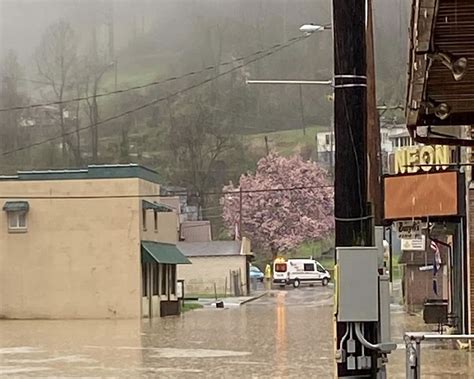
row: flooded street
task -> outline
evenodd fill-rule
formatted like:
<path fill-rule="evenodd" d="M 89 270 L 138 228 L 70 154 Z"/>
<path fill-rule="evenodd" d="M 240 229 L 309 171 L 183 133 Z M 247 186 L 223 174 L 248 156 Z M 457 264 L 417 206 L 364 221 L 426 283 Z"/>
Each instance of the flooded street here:
<path fill-rule="evenodd" d="M 140 323 L 136 321 L 0 321 L 0 376 L 38 376 L 137 377 L 184 378 L 209 377 L 218 378 L 235 376 L 266 378 L 303 376 L 308 377 L 328 377 L 332 370 L 332 289 L 318 287 L 276 292 L 243 306 L 224 309 L 205 308 L 186 313 L 180 317 L 173 317 Z"/>
<path fill-rule="evenodd" d="M 204 308 L 186 313 L 181 316 L 141 322 L 132 321 L 0 321 L 0 377 L 70 377 L 74 376 L 91 377 L 228 378 L 234 377 L 257 378 L 291 378 L 295 377 L 329 378 L 333 376 L 332 305 L 332 289 L 317 286 L 312 288 L 289 289 L 285 291 L 274 291 L 260 299 L 242 306 L 225 309 Z M 423 378 L 461 378 L 474 377 L 470 372 L 472 354 L 464 351 L 435 349 L 433 345 L 423 345 Z M 402 344 L 402 330 L 406 327 L 412 330 L 421 327 L 419 317 L 405 315 L 400 310 L 394 310 L 393 318 L 395 342 Z M 405 352 L 402 345 L 398 345 L 401 349 L 390 357 L 389 378 L 405 378 Z"/>

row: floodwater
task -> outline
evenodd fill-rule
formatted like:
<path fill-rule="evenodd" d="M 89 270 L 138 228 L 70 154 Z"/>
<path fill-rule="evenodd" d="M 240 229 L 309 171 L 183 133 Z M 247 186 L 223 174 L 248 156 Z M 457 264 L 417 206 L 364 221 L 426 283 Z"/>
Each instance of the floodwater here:
<path fill-rule="evenodd" d="M 333 378 L 334 363 L 333 358 L 332 289 L 325 287 L 317 287 L 273 291 L 267 296 L 242 306 L 225 309 L 206 308 L 188 312 L 181 316 L 140 322 L 131 320 L 111 321 L 93 320 L 83 321 L 0 321 L 0 377 L 67 377 L 152 378 Z M 471 362 L 472 353 L 426 345 L 423 349 L 423 378 L 474 378 Z M 419 330 L 426 327 L 421 325 L 419 317 L 407 316 L 399 309 L 394 309 L 392 320 L 394 327 L 394 336 L 401 349 L 390 356 L 389 378 L 405 378 L 405 354 L 402 338 L 404 330 Z"/>
<path fill-rule="evenodd" d="M 301 377 L 330 377 L 332 370 L 332 353 L 331 324 L 332 290 L 319 287 L 273 292 L 261 299 L 243 306 L 226 309 L 206 308 L 188 312 L 179 317 L 172 317 L 141 322 L 135 321 L 46 321 L 42 320 L 26 321 L 0 321 L 0 376 L 31 376 L 56 377 L 75 376 L 92 377 L 229 378 L 235 377 L 256 378 Z"/>

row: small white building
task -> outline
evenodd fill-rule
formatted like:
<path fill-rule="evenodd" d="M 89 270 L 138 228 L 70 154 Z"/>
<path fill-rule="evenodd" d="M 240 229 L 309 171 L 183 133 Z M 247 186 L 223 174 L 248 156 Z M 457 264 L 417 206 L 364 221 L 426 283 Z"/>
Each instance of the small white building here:
<path fill-rule="evenodd" d="M 405 125 L 389 125 L 380 127 L 380 139 L 383 164 L 384 167 L 388 166 L 388 156 L 392 153 L 394 148 L 398 146 L 407 146 L 405 145 L 411 142 Z M 335 159 L 335 138 L 333 130 L 316 133 L 317 155 L 317 161 L 323 164 L 330 166 L 334 165 Z"/>
<path fill-rule="evenodd" d="M 225 294 L 230 295 L 245 295 L 249 293 L 249 264 L 253 255 L 250 250 L 250 241 L 244 237 L 243 241 L 220 241 L 198 242 L 179 242 L 176 247 L 191 261 L 191 265 L 178 266 L 178 279 L 184 280 L 185 296 L 197 295 L 214 296 L 214 291 L 221 296 Z"/>

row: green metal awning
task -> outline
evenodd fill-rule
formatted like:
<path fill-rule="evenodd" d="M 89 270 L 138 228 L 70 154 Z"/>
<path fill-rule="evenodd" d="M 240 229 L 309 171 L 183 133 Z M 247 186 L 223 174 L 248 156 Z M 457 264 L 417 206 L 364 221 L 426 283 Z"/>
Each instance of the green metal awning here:
<path fill-rule="evenodd" d="M 146 200 L 142 200 L 142 205 L 143 209 L 151 209 L 160 212 L 172 212 L 174 209 L 171 207 L 165 204 L 155 202 L 151 202 Z"/>
<path fill-rule="evenodd" d="M 173 244 L 163 243 L 151 241 L 141 241 L 141 253 L 143 262 L 157 262 L 163 264 L 191 264 L 187 257 Z"/>
<path fill-rule="evenodd" d="M 3 207 L 3 210 L 7 212 L 13 212 L 22 211 L 27 212 L 29 209 L 29 203 L 26 201 L 6 201 Z"/>

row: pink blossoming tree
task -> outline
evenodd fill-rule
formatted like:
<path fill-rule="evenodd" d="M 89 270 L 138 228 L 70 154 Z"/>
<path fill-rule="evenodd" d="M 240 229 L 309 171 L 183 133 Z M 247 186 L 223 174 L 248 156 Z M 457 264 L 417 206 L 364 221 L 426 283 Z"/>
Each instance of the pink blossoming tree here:
<path fill-rule="evenodd" d="M 307 241 L 316 241 L 327 237 L 334 229 L 333 204 L 333 188 L 328 181 L 326 171 L 313 162 L 303 160 L 298 156 L 287 158 L 272 154 L 258 161 L 256 173 L 243 175 L 239 178 L 239 186 L 235 186 L 231 183 L 223 188 L 225 194 L 222 199 L 224 224 L 234 234 L 240 223 L 240 202 L 242 206 L 242 229 L 239 233 L 250 238 L 253 244 L 272 253 L 273 258 L 279 253 L 292 249 Z"/>

